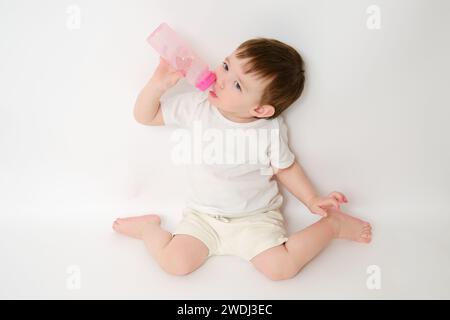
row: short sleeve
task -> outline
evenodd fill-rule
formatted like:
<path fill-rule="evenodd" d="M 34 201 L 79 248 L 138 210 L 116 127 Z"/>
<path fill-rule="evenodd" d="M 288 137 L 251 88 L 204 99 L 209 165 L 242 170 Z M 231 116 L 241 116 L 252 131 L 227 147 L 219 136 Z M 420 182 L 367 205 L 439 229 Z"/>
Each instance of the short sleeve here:
<path fill-rule="evenodd" d="M 289 147 L 288 138 L 288 129 L 282 117 L 278 115 L 274 122 L 275 125 L 271 134 L 271 139 L 269 151 L 270 155 L 269 155 L 271 166 L 276 169 L 283 169 L 287 168 L 293 164 L 295 156 L 292 152 Z"/>
<path fill-rule="evenodd" d="M 163 116 L 164 124 L 169 126 L 184 127 L 188 127 L 190 123 L 194 120 L 197 111 L 198 111 L 201 100 L 201 95 L 197 92 L 186 92 L 188 93 L 183 93 L 161 99 L 161 111 Z"/>

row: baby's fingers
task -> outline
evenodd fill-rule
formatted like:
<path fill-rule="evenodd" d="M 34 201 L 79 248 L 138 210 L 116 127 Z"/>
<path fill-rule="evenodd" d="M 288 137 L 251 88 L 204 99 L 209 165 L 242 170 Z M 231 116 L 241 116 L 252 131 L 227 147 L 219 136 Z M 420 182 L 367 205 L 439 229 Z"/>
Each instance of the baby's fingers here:
<path fill-rule="evenodd" d="M 339 209 L 339 205 L 338 201 L 334 198 L 328 198 L 323 202 L 324 203 L 320 205 L 323 206 L 331 206 L 336 208 Z"/>
<path fill-rule="evenodd" d="M 348 202 L 347 198 L 342 193 L 338 192 L 333 192 L 331 193 L 330 193 L 329 197 L 330 197 L 337 200 L 337 201 L 342 202 Z"/>
<path fill-rule="evenodd" d="M 312 212 L 312 213 L 317 214 L 323 217 L 327 217 L 328 214 L 327 213 L 325 210 L 318 206 L 316 207 L 315 207 L 313 211 Z"/>

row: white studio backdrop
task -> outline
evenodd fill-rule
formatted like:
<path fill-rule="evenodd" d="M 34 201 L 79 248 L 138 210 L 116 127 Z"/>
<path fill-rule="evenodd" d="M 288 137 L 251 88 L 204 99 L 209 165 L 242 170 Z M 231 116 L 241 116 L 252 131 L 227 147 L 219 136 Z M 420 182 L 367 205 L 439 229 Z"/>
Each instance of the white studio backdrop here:
<path fill-rule="evenodd" d="M 450 29 L 450 3 L 444 0 L 344 1 L 174 1 L 34 1 L 0 0 L 0 214 L 3 222 L 0 227 L 0 252 L 5 258 L 0 267 L 3 286 L 0 297 L 72 297 L 51 277 L 56 273 L 64 281 L 67 265 L 86 258 L 77 248 L 90 248 L 86 239 L 96 239 L 96 229 L 107 234 L 115 217 L 152 212 L 160 213 L 171 228 L 180 219 L 186 193 L 183 168 L 171 164 L 170 128 L 142 126 L 133 119 L 133 108 L 136 97 L 157 66 L 160 57 L 144 40 L 162 22 L 167 22 L 214 68 L 241 43 L 253 37 L 275 38 L 292 46 L 300 52 L 306 63 L 306 86 L 301 98 L 283 114 L 288 125 L 291 148 L 321 195 L 337 190 L 344 193 L 350 200 L 343 210 L 370 221 L 376 230 L 387 230 L 393 233 L 383 241 L 400 241 L 412 254 L 405 260 L 392 261 L 392 269 L 416 263 L 420 265 L 389 291 L 373 296 L 364 288 L 354 294 L 363 297 L 449 297 L 448 254 L 433 252 L 423 257 L 414 250 L 425 243 L 438 245 L 444 253 L 449 248 L 450 236 L 446 233 L 450 222 L 448 204 L 450 186 L 449 99 L 450 49 L 448 33 Z M 284 211 L 291 233 L 317 220 L 299 201 L 283 189 L 285 200 Z M 32 262 L 25 258 L 33 239 L 22 238 L 28 231 L 42 241 L 45 254 L 34 253 Z M 403 285 L 418 272 L 427 274 L 440 273 L 440 278 L 431 283 L 428 277 L 410 290 Z M 74 232 L 69 252 L 64 245 L 51 249 L 69 229 Z M 194 90 L 183 78 L 167 95 Z M 394 246 L 388 257 L 374 256 L 370 263 L 387 262 L 404 248 Z M 399 227 L 409 231 L 412 242 L 394 236 Z M 121 240 L 114 238 L 114 243 L 104 242 L 102 248 L 111 253 Z M 100 297 L 103 290 L 81 292 L 77 297 Z M 91 252 L 89 265 L 94 269 L 97 254 Z M 332 297 L 342 297 L 338 291 L 333 291 Z M 343 296 L 353 296 L 350 288 Z M 47 289 L 39 283 L 46 279 Z M 293 289 L 289 298 L 297 298 Z M 323 292 L 311 291 L 318 297 Z M 109 283 L 105 274 L 102 283 Z"/>

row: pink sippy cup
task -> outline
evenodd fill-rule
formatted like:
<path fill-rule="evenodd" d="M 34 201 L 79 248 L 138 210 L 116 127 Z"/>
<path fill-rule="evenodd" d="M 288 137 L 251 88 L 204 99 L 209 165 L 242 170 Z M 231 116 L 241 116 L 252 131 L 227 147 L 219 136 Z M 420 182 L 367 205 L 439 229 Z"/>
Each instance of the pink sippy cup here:
<path fill-rule="evenodd" d="M 184 41 L 178 34 L 171 29 L 166 23 L 162 23 L 147 39 L 151 46 L 175 69 L 183 72 L 188 82 L 203 92 L 216 82 L 216 75 L 210 71 L 208 65 L 201 59 L 197 55 Z"/>

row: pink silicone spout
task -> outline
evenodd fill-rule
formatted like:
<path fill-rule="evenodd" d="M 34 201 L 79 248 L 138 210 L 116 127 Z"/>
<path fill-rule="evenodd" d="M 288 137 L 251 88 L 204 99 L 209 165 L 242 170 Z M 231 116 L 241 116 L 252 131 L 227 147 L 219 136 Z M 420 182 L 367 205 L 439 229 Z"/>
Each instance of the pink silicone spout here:
<path fill-rule="evenodd" d="M 210 86 L 216 82 L 216 76 L 213 72 L 209 71 L 207 71 L 203 73 L 196 85 L 196 87 L 202 91 L 203 91 L 207 90 Z"/>

